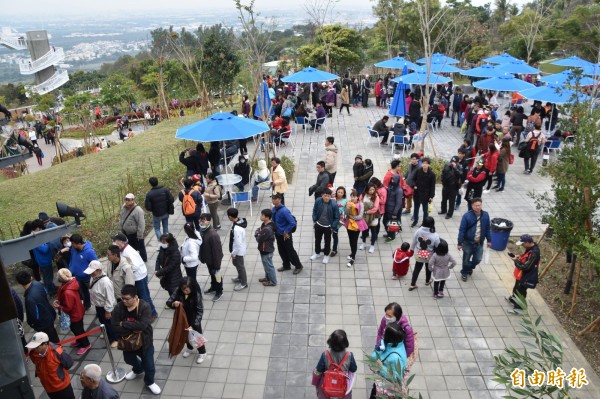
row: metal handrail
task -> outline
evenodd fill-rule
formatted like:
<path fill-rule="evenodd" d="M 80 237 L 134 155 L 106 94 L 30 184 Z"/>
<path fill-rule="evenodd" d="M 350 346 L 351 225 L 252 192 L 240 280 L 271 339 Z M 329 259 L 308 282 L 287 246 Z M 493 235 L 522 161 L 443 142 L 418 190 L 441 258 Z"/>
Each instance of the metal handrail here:
<path fill-rule="evenodd" d="M 22 50 L 27 48 L 26 41 L 24 38 L 20 37 L 0 36 L 0 45 L 3 45 L 12 48 L 16 50 Z"/>
<path fill-rule="evenodd" d="M 19 60 L 19 66 L 21 74 L 32 74 L 37 72 L 50 66 L 60 63 L 65 57 L 63 48 L 51 48 L 48 52 L 41 57 L 34 61 L 31 60 L 31 58 Z"/>
<path fill-rule="evenodd" d="M 45 94 L 59 87 L 65 83 L 69 80 L 69 78 L 67 70 L 57 70 L 51 78 L 35 86 L 32 86 L 31 89 L 34 92 L 40 94 Z"/>

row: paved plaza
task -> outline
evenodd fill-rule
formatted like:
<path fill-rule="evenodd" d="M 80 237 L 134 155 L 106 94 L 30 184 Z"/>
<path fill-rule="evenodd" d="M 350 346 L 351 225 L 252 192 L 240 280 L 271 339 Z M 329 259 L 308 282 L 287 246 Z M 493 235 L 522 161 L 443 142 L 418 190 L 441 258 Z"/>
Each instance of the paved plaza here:
<path fill-rule="evenodd" d="M 412 241 L 409 216 L 402 217 L 403 232 L 394 242 L 387 243 L 380 237 L 375 246 L 375 252 L 359 251 L 353 269 L 345 267 L 349 246 L 345 230 L 341 229 L 339 254 L 326 265 L 308 260 L 313 250 L 312 208 L 314 202 L 307 189 L 316 181 L 315 163 L 324 158 L 324 138 L 332 134 L 338 149 L 338 170 L 335 184 L 350 188 L 353 182 L 352 165 L 357 154 L 374 161 L 374 176 L 382 178 L 388 168 L 392 150 L 373 141 L 366 145 L 367 127 L 383 116 L 385 110 L 371 108 L 353 108 L 351 116 L 334 111 L 334 116 L 326 121 L 327 132 L 295 131 L 295 148 L 289 145 L 278 152 L 296 160 L 296 172 L 286 195 L 286 204 L 298 220 L 298 229 L 292 238 L 305 268 L 300 274 L 278 273 L 279 286 L 265 288 L 257 281 L 264 273 L 253 235 L 260 222 L 258 215 L 261 209 L 271 207 L 270 198 L 262 192 L 258 203 L 252 204 L 253 217 L 247 203 L 239 205 L 240 216 L 248 218 L 248 254 L 245 259 L 249 282 L 248 289 L 234 293 L 231 278 L 237 274 L 227 253 L 223 261 L 225 288 L 223 298 L 215 304 L 205 296 L 203 324 L 206 333 L 208 357 L 202 365 L 196 365 L 194 356 L 169 359 L 166 340 L 174 311 L 163 309 L 168 294 L 159 287 L 158 279 L 152 278 L 149 285 L 160 317 L 154 322 L 154 344 L 156 352 L 156 382 L 163 390 L 161 398 L 220 398 L 277 399 L 316 398 L 315 389 L 310 385 L 311 375 L 326 344 L 327 336 L 336 329 L 345 329 L 358 364 L 358 375 L 353 392 L 354 398 L 367 398 L 370 391 L 370 371 L 363 363 L 364 354 L 373 350 L 378 325 L 387 304 L 394 301 L 400 303 L 419 339 L 419 359 L 411 371 L 416 375 L 411 385 L 411 393 L 434 399 L 500 398 L 507 393 L 493 381 L 494 355 L 501 353 L 506 346 L 523 347 L 518 334 L 520 318 L 506 313 L 509 308 L 504 300 L 514 285 L 511 262 L 504 252 L 491 251 L 489 263 L 480 265 L 468 282 L 461 282 L 458 266 L 447 283 L 447 296 L 433 301 L 431 288 L 424 286 L 424 276 L 420 276 L 419 289 L 408 293 L 410 275 L 395 281 L 391 279 L 392 253 L 404 241 Z M 529 192 L 544 192 L 551 183 L 535 171 L 532 175 L 523 175 L 522 159 L 517 158 L 508 171 L 505 192 L 484 194 L 483 208 L 492 216 L 510 219 L 515 223 L 513 235 L 527 233 L 538 236 L 544 231 Z M 531 289 L 528 299 L 532 313 L 542 315 L 544 328 L 559 335 L 564 346 L 565 369 L 585 367 L 590 386 L 578 393 L 581 398 L 600 398 L 600 381 L 537 292 Z M 456 245 L 460 217 L 467 210 L 464 201 L 451 220 L 437 217 L 442 189 L 438 184 L 433 207 L 437 233 L 449 242 L 452 256 L 460 260 Z M 432 137 L 437 154 L 449 160 L 461 143 L 460 132 L 445 119 L 444 124 Z M 111 368 L 103 340 L 92 337 L 93 348 L 80 360 L 75 354 L 76 365 L 71 373 L 76 376 L 88 362 L 100 362 L 104 373 Z M 139 379 L 114 385 L 124 399 L 155 398 Z M 176 215 L 170 218 L 171 230 L 182 244 L 184 219 L 177 206 Z M 226 253 L 231 224 L 225 215 L 226 207 L 221 206 L 222 228 L 219 232 Z M 149 271 L 154 269 L 156 241 L 153 232 L 148 237 Z M 199 280 L 203 290 L 209 285 L 208 271 L 201 266 Z M 120 351 L 112 350 L 117 362 L 128 370 Z M 38 379 L 33 378 L 37 396 L 45 398 Z M 97 324 L 95 318 L 89 310 L 84 325 Z M 80 393 L 79 378 L 73 377 L 73 387 Z M 276 252 L 273 259 L 277 268 L 282 264 Z M 426 155 L 432 155 L 431 144 L 427 139 Z"/>

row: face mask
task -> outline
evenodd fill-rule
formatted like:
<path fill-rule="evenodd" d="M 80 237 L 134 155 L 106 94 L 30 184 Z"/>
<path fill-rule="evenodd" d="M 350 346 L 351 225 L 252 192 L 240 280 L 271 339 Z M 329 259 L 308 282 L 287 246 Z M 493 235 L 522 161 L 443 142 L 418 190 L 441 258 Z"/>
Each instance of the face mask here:
<path fill-rule="evenodd" d="M 394 317 L 386 317 L 386 324 L 391 324 L 395 322 L 396 322 L 396 318 Z"/>
<path fill-rule="evenodd" d="M 65 247 L 70 248 L 72 246 L 71 242 L 65 242 L 64 245 Z"/>
<path fill-rule="evenodd" d="M 200 225 L 201 230 L 204 231 L 206 230 L 211 226 L 207 225 Z"/>
<path fill-rule="evenodd" d="M 164 249 L 168 248 L 168 244 L 164 243 L 160 243 L 159 246 L 159 247 Z"/>

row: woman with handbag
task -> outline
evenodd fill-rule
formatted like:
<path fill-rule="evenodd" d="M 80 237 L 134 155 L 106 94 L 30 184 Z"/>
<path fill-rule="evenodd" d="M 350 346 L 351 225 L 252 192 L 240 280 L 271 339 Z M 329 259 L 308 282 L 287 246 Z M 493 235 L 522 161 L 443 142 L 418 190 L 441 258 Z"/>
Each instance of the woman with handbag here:
<path fill-rule="evenodd" d="M 60 284 L 56 300 L 53 301 L 53 307 L 65 314 L 70 318 L 70 329 L 76 337 L 77 336 L 85 333 L 83 322 L 83 317 L 85 312 L 79 290 L 79 283 L 72 276 L 71 272 L 65 268 L 61 268 L 57 274 L 57 279 Z M 78 355 L 84 355 L 91 347 L 89 340 L 86 336 L 75 341 L 70 345 L 79 347 L 76 353 Z"/>
<path fill-rule="evenodd" d="M 362 232 L 361 236 L 362 242 L 359 247 L 360 250 L 364 250 L 367 237 L 369 237 L 369 231 L 371 236 L 369 253 L 374 253 L 374 244 L 377 239 L 379 222 L 381 215 L 379 211 L 380 207 L 380 201 L 376 186 L 372 183 L 369 183 L 364 193 L 360 198 L 360 200 L 363 204 L 364 208 L 364 217 L 365 221 L 369 228 Z"/>
<path fill-rule="evenodd" d="M 368 227 L 363 217 L 363 207 L 359 199 L 359 196 L 357 191 L 353 189 L 351 193 L 344 212 L 345 218 L 344 225 L 347 230 L 351 250 L 351 254 L 347 258 L 348 260 L 347 267 L 351 268 L 354 264 L 356 256 L 358 240 L 360 232 L 367 230 Z"/>
<path fill-rule="evenodd" d="M 180 266 L 181 262 L 181 255 L 178 248 L 178 244 L 174 236 L 170 233 L 161 235 L 159 245 L 159 253 L 157 257 L 155 269 L 155 276 L 159 278 L 161 287 L 165 289 L 171 296 L 177 288 L 182 279 L 182 275 Z"/>
<path fill-rule="evenodd" d="M 180 282 L 179 286 L 167 301 L 167 306 L 173 309 L 183 306 L 190 328 L 199 333 L 203 333 L 201 324 L 203 313 L 203 303 L 201 290 L 195 278 L 188 276 Z M 197 348 L 199 355 L 196 361 L 197 365 L 203 363 L 206 358 L 206 351 L 205 344 Z M 187 346 L 182 355 L 185 358 L 189 357 L 192 353 L 193 348 L 188 341 Z"/>
<path fill-rule="evenodd" d="M 400 185 L 400 175 L 394 174 L 387 189 L 387 195 L 385 207 L 385 213 L 383 217 L 383 224 L 387 231 L 387 235 L 386 242 L 390 242 L 396 239 L 396 233 L 401 232 L 400 220 L 403 203 L 403 191 Z"/>
<path fill-rule="evenodd" d="M 136 287 L 132 285 L 125 285 L 120 292 L 122 301 L 117 304 L 113 312 L 112 320 L 115 333 L 119 337 L 118 348 L 123 351 L 123 361 L 132 366 L 132 370 L 125 375 L 125 380 L 134 380 L 144 373 L 144 383 L 153 394 L 157 395 L 161 394 L 161 388 L 154 382 L 155 372 L 152 320 L 150 305 L 139 298 Z"/>

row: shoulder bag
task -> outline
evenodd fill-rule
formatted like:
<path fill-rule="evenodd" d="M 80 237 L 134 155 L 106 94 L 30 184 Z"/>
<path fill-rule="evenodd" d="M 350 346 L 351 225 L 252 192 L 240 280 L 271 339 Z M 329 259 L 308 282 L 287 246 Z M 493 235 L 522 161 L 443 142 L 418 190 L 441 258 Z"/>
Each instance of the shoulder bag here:
<path fill-rule="evenodd" d="M 118 349 L 124 351 L 136 351 L 142 348 L 143 344 L 142 331 L 132 331 L 129 335 L 120 337 L 118 341 Z M 136 309 L 137 317 L 139 316 L 139 303 Z"/>

